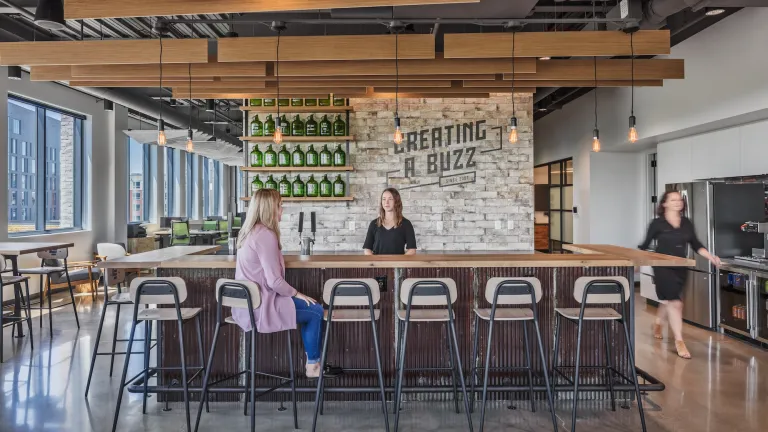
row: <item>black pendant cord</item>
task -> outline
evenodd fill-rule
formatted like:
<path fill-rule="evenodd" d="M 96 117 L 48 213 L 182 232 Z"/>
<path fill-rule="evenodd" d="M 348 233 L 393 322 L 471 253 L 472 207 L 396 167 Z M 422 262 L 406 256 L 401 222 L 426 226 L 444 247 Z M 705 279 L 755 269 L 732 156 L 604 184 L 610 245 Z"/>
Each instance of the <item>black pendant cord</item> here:
<path fill-rule="evenodd" d="M 189 127 L 191 131 L 192 119 L 192 110 L 193 106 L 192 97 L 192 76 L 191 72 L 192 68 L 191 62 L 188 66 L 189 84 L 189 102 L 190 106 L 189 113 Z"/>
<path fill-rule="evenodd" d="M 278 127 L 281 127 L 280 118 L 280 101 L 279 103 L 280 95 L 280 87 L 279 64 L 279 52 L 280 38 L 281 30 L 278 30 L 277 34 L 276 53 L 275 71 L 277 90 L 277 115 Z"/>
<path fill-rule="evenodd" d="M 633 37 L 633 33 L 630 33 L 631 55 L 631 116 L 634 117 L 634 94 L 635 90 L 634 85 L 634 54 Z"/>
<path fill-rule="evenodd" d="M 163 96 L 163 85 L 162 87 L 163 79 L 163 51 L 162 34 L 159 34 L 160 52 L 159 57 L 160 55 L 159 68 L 159 88 L 160 92 L 159 105 L 159 115 L 161 122 L 163 118 L 162 116 L 163 106 L 162 102 Z"/>
<path fill-rule="evenodd" d="M 512 36 L 512 79 L 511 83 L 512 89 L 512 105 L 513 109 L 512 112 L 512 116 L 515 117 L 515 97 L 514 93 L 515 75 L 515 33 L 516 33 L 513 29 Z"/>
<path fill-rule="evenodd" d="M 597 74 L 597 56 L 593 57 L 594 69 L 594 105 L 595 125 L 595 129 L 598 129 L 598 97 L 597 93 L 598 89 Z"/>
<path fill-rule="evenodd" d="M 396 63 L 396 108 L 395 117 L 398 118 L 399 116 L 399 38 L 398 40 L 399 31 L 396 31 L 396 44 L 395 48 L 396 59 L 395 57 Z"/>

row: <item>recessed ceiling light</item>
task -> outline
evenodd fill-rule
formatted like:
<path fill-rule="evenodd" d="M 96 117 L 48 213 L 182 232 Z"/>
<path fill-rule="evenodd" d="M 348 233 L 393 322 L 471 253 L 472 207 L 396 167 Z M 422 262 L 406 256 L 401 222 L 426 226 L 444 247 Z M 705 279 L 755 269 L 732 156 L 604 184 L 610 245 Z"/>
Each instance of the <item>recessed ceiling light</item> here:
<path fill-rule="evenodd" d="M 725 12 L 725 9 L 721 8 L 708 8 L 705 13 L 705 15 L 710 16 L 714 16 L 719 15 Z"/>
<path fill-rule="evenodd" d="M 545 57 L 540 57 L 539 60 L 549 60 L 552 58 L 548 56 L 543 56 Z"/>
<path fill-rule="evenodd" d="M 546 112 L 547 110 L 547 108 L 538 108 L 538 111 L 541 112 Z"/>

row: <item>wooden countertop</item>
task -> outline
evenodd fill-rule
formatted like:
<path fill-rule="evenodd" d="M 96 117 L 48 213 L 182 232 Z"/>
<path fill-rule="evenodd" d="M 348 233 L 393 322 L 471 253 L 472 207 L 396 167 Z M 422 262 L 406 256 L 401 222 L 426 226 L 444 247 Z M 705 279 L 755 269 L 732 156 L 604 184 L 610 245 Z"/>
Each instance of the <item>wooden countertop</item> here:
<path fill-rule="evenodd" d="M 651 252 L 611 245 L 594 245 L 564 244 L 562 248 L 580 254 L 606 254 L 624 258 L 633 262 L 635 266 L 653 266 L 676 267 L 691 267 L 695 266 L 695 260 L 667 255 Z"/>
<path fill-rule="evenodd" d="M 74 247 L 74 243 L 64 243 L 42 242 L 0 242 L 0 255 L 15 256 L 58 249 Z"/>
<path fill-rule="evenodd" d="M 188 259 L 200 255 L 210 254 L 215 252 L 221 248 L 217 244 L 210 246 L 176 246 L 135 254 L 120 258 L 100 262 L 96 265 L 101 268 L 153 268 L 160 267 L 162 263 L 170 260 L 183 258 Z"/>
<path fill-rule="evenodd" d="M 634 266 L 631 261 L 617 256 L 598 254 L 587 256 L 568 254 L 553 255 L 536 253 L 512 254 L 444 254 L 440 253 L 432 254 L 426 253 L 408 256 L 368 256 L 360 254 L 351 254 L 347 255 L 333 254 L 323 255 L 322 253 L 306 257 L 295 255 L 284 255 L 286 268 L 292 269 L 313 268 L 409 268 L 440 267 L 448 268 L 487 267 L 559 267 Z M 233 256 L 218 255 L 214 256 L 185 256 L 163 261 L 156 267 L 165 268 L 235 268 L 237 259 Z"/>

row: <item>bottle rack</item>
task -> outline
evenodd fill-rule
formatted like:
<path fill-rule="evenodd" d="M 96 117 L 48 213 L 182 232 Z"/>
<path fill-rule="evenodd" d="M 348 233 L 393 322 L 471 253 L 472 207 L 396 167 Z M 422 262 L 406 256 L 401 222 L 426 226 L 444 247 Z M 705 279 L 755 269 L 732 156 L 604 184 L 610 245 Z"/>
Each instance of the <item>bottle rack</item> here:
<path fill-rule="evenodd" d="M 284 202 L 352 202 L 355 198 L 350 195 L 350 173 L 355 170 L 350 164 L 350 142 L 355 140 L 355 135 L 335 136 L 284 136 L 283 143 L 345 143 L 345 150 L 347 157 L 347 165 L 343 166 L 293 167 L 250 167 L 250 159 L 251 143 L 273 143 L 273 137 L 257 137 L 245 136 L 239 137 L 243 143 L 244 163 L 240 170 L 245 173 L 243 180 L 243 191 L 250 191 L 251 185 L 248 173 L 276 173 L 309 172 L 345 173 L 345 197 L 283 197 Z M 350 128 L 350 112 L 354 112 L 354 108 L 348 105 L 348 98 L 345 106 L 325 106 L 297 107 L 291 106 L 279 107 L 280 113 L 291 114 L 312 114 L 341 113 L 345 114 L 346 127 L 348 135 Z M 278 107 L 248 106 L 244 98 L 243 105 L 239 108 L 244 112 L 243 121 L 243 132 L 249 131 L 251 116 L 247 113 L 278 113 Z M 240 198 L 247 204 L 251 199 L 250 195 Z"/>

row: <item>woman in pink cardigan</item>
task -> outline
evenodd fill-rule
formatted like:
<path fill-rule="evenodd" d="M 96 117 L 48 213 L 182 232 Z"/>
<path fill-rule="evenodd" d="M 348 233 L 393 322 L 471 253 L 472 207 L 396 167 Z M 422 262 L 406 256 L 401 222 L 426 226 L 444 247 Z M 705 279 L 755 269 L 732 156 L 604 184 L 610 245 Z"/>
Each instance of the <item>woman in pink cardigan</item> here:
<path fill-rule="evenodd" d="M 300 293 L 285 281 L 285 266 L 281 249 L 279 225 L 283 211 L 282 202 L 278 191 L 271 189 L 262 189 L 254 192 L 248 211 L 247 216 L 238 236 L 237 249 L 236 279 L 253 281 L 259 285 L 262 298 L 261 306 L 252 311 L 258 332 L 268 333 L 294 329 L 301 323 L 301 334 L 307 357 L 306 374 L 307 378 L 318 378 L 321 371 L 319 362 L 321 355 L 321 334 L 323 319 L 323 309 L 316 300 Z M 237 324 L 246 331 L 251 331 L 249 311 L 243 308 L 232 308 L 232 315 Z"/>

